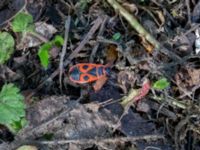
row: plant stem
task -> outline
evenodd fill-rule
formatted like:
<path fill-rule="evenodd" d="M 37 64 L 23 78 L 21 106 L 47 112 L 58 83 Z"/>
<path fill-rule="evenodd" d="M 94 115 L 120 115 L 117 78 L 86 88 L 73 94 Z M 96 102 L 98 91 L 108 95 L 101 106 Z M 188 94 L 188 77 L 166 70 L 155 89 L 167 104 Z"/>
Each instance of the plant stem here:
<path fill-rule="evenodd" d="M 115 0 L 107 0 L 113 8 L 123 16 L 135 30 L 139 33 L 141 37 L 145 37 L 146 40 L 153 45 L 154 45 L 155 48 L 158 49 L 160 48 L 160 43 L 145 29 L 144 28 L 137 20 L 137 19 L 124 8 Z"/>

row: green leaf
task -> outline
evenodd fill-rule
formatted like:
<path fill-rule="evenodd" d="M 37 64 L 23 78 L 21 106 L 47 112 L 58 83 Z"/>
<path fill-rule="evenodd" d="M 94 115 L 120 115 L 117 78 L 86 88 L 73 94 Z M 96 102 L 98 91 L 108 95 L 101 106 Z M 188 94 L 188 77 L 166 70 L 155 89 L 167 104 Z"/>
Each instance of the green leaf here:
<path fill-rule="evenodd" d="M 42 65 L 46 70 L 49 64 L 49 59 L 50 55 L 49 57 L 49 51 L 52 47 L 52 46 L 51 42 L 46 42 L 48 43 L 43 44 L 40 48 L 38 52 L 38 55 L 40 59 L 40 61 Z"/>
<path fill-rule="evenodd" d="M 56 35 L 53 41 L 51 42 L 53 42 L 55 46 L 60 47 L 64 44 L 64 40 L 62 36 Z"/>
<path fill-rule="evenodd" d="M 30 32 L 34 31 L 33 17 L 29 14 L 22 12 L 21 12 L 17 14 L 14 19 L 11 23 L 12 30 L 15 32 Z"/>
<path fill-rule="evenodd" d="M 25 118 L 26 117 L 22 117 L 19 121 L 15 121 L 11 124 L 6 126 L 10 129 L 8 130 L 13 131 L 11 132 L 16 133 L 26 125 L 27 125 L 28 122 L 27 121 Z"/>
<path fill-rule="evenodd" d="M 6 63 L 4 62 L 7 61 L 10 57 L 10 55 L 14 52 L 14 48 L 15 42 L 13 38 L 9 33 L 5 32 L 0 32 L 0 64 Z"/>
<path fill-rule="evenodd" d="M 120 39 L 121 38 L 121 34 L 118 32 L 116 33 L 112 36 L 112 39 L 116 41 Z"/>
<path fill-rule="evenodd" d="M 10 125 L 17 121 L 20 121 L 22 117 L 25 117 L 25 106 L 24 101 L 23 103 L 24 98 L 20 93 L 19 89 L 13 84 L 7 84 L 3 86 L 0 93 L 0 124 L 9 125 Z"/>
<path fill-rule="evenodd" d="M 158 90 L 162 90 L 168 87 L 169 85 L 169 83 L 166 78 L 161 78 L 161 79 L 157 81 L 153 84 L 153 88 Z"/>

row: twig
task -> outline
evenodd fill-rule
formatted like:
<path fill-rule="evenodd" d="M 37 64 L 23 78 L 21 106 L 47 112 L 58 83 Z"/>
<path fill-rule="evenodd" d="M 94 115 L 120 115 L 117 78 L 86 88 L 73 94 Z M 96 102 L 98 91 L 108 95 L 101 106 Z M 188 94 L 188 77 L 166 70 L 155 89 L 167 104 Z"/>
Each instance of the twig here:
<path fill-rule="evenodd" d="M 65 140 L 49 141 L 37 141 L 37 143 L 44 144 L 52 145 L 63 144 L 73 143 L 80 144 L 85 144 L 89 143 L 87 144 L 104 143 L 111 143 L 126 142 L 131 141 L 133 142 L 141 140 L 154 141 L 160 139 L 164 139 L 164 136 L 162 135 L 145 135 L 143 136 L 126 137 L 109 138 L 93 139 L 85 139 L 69 140 Z"/>
<path fill-rule="evenodd" d="M 42 35 L 36 32 L 28 32 L 27 34 L 31 35 L 35 37 L 45 43 L 48 42 L 48 39 Z"/>
<path fill-rule="evenodd" d="M 0 23 L 0 27 L 7 23 L 10 25 L 10 21 L 14 18 L 16 17 L 16 15 L 26 9 L 26 8 L 28 1 L 29 0 L 24 0 L 24 6 L 23 4 L 22 8 L 19 9 L 17 13 L 8 19 L 3 22 Z M 2 12 L 4 11 L 2 10 L 1 10 Z M 8 15 L 7 13 L 6 15 Z M 14 2 L 14 1 L 13 0 L 13 2 Z"/>
<path fill-rule="evenodd" d="M 179 149 L 179 145 L 178 140 L 179 142 L 179 137 L 180 133 L 179 133 L 184 126 L 187 125 L 188 121 L 189 123 L 190 116 L 186 116 L 186 118 L 182 119 L 175 128 L 175 132 L 174 137 L 175 145 L 177 150 Z"/>
<path fill-rule="evenodd" d="M 66 21 L 65 24 L 65 38 L 64 43 L 62 48 L 62 52 L 60 58 L 59 71 L 60 69 L 59 76 L 60 90 L 62 90 L 62 79 L 63 67 L 63 63 L 66 52 L 67 46 L 68 37 L 69 33 L 70 24 L 71 20 L 71 16 L 68 16 Z"/>
<path fill-rule="evenodd" d="M 102 16 L 99 16 L 94 22 L 94 24 L 88 33 L 85 37 L 81 42 L 77 48 L 70 54 L 67 60 L 66 60 L 64 65 L 66 66 L 70 63 L 72 59 L 76 57 L 77 55 L 85 45 L 91 38 L 92 36 L 96 31 L 102 23 Z"/>
<path fill-rule="evenodd" d="M 172 97 L 169 98 L 168 96 L 168 103 L 169 105 L 183 109 L 186 109 L 187 108 L 187 104 L 183 102 L 179 102 L 178 100 L 172 99 Z M 151 97 L 154 101 L 155 100 L 159 102 L 161 102 L 165 100 L 161 97 L 153 96 Z"/>
<path fill-rule="evenodd" d="M 187 21 L 190 25 L 191 23 L 191 15 L 190 4 L 190 0 L 185 0 L 186 8 L 187 6 L 187 11 L 188 21 Z"/>
<path fill-rule="evenodd" d="M 90 56 L 89 62 L 93 62 L 94 61 L 94 57 L 100 44 L 98 42 L 93 49 Z M 103 23 L 102 23 L 99 31 L 98 36 L 102 36 L 102 35 L 104 31 L 105 25 L 107 21 L 108 17 L 106 16 L 103 21 Z"/>

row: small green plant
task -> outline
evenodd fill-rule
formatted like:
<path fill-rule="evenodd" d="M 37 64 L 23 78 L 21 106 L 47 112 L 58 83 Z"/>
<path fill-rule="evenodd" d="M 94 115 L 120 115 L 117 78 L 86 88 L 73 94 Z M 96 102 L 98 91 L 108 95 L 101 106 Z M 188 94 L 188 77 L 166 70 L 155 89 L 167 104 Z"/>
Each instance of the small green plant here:
<path fill-rule="evenodd" d="M 10 33 L 4 32 L 0 32 L 0 64 L 2 64 L 6 62 L 10 57 L 11 55 L 14 51 L 14 47 L 15 43 L 13 38 L 12 35 L 8 34 Z"/>
<path fill-rule="evenodd" d="M 118 32 L 116 33 L 112 36 L 112 39 L 116 41 L 120 40 L 121 36 L 122 35 Z"/>
<path fill-rule="evenodd" d="M 170 85 L 166 78 L 161 78 L 161 79 L 157 81 L 153 84 L 153 88 L 158 90 L 162 90 L 165 89 Z"/>
<path fill-rule="evenodd" d="M 64 39 L 60 36 L 57 35 L 53 40 L 45 43 L 41 46 L 38 52 L 38 55 L 41 63 L 44 68 L 46 69 L 48 68 L 50 55 L 49 54 L 50 49 L 55 46 L 57 47 L 61 47 L 63 45 L 64 41 Z"/>
<path fill-rule="evenodd" d="M 44 41 L 44 36 L 43 38 L 42 36 L 35 32 L 35 27 L 33 23 L 33 18 L 30 14 L 22 12 L 21 12 L 17 14 L 11 23 L 12 30 L 15 32 L 21 32 L 23 36 L 24 35 L 27 33 L 29 33 L 34 36 L 39 37 L 37 38 L 43 39 L 43 42 L 46 42 L 42 45 L 41 46 L 38 52 L 38 54 L 41 64 L 46 70 L 49 64 L 49 58 L 50 58 L 49 54 L 49 50 L 54 46 L 61 47 L 63 45 L 64 41 L 64 40 L 61 36 L 57 36 L 51 41 L 47 42 L 46 38 Z"/>
<path fill-rule="evenodd" d="M 25 35 L 27 32 L 34 33 L 34 28 L 33 19 L 31 15 L 23 12 L 21 12 L 17 14 L 11 23 L 12 30 L 15 32 L 22 32 L 22 35 Z M 14 48 L 15 42 L 13 36 L 6 32 L 0 32 L 0 64 L 2 64 L 6 62 L 10 57 L 13 52 L 14 52 Z"/>
<path fill-rule="evenodd" d="M 0 124 L 2 124 L 6 126 L 14 133 L 15 133 L 21 129 L 26 123 L 25 114 L 25 106 L 24 101 L 23 103 L 24 98 L 20 93 L 19 89 L 13 84 L 5 84 L 2 88 L 0 94 Z"/>
<path fill-rule="evenodd" d="M 34 32 L 34 28 L 35 28 L 33 23 L 33 19 L 32 15 L 31 15 L 27 13 L 21 12 L 17 14 L 11 23 L 12 30 L 15 32 L 20 32 L 25 33 L 30 32 Z"/>

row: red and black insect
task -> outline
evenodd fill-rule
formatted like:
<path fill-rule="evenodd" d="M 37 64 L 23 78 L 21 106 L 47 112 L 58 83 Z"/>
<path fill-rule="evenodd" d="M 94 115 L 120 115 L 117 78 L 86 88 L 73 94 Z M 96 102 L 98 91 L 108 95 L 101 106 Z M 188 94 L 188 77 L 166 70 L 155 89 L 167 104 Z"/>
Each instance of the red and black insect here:
<path fill-rule="evenodd" d="M 77 64 L 73 66 L 69 69 L 69 77 L 71 81 L 82 84 L 85 83 L 87 83 L 95 81 L 100 79 L 110 74 L 110 68 L 105 65 L 89 63 L 79 63 L 81 64 Z"/>

